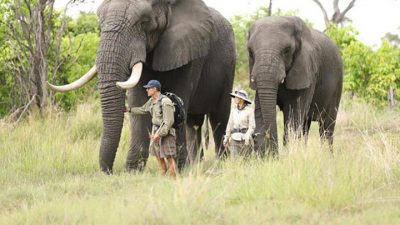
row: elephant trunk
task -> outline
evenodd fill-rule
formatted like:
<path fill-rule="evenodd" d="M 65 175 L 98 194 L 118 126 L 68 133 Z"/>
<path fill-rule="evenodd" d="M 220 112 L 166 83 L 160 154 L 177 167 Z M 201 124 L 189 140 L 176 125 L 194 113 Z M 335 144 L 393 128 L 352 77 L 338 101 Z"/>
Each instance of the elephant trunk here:
<path fill-rule="evenodd" d="M 278 144 L 277 132 L 276 113 L 277 93 L 278 85 L 274 86 L 272 85 L 268 87 L 260 82 L 257 82 L 258 87 L 257 92 L 258 102 L 260 103 L 260 107 L 262 118 L 262 128 L 260 134 L 261 142 L 257 142 L 261 144 L 260 148 L 265 148 L 269 149 L 268 153 L 274 154 L 277 152 Z"/>
<path fill-rule="evenodd" d="M 99 161 L 102 172 L 112 173 L 113 165 L 120 139 L 123 125 L 125 101 L 125 90 L 118 88 L 116 83 L 125 81 L 130 73 L 129 65 L 131 57 L 127 53 L 127 52 L 119 42 L 110 43 L 104 35 L 100 43 L 96 63 L 98 71 L 98 88 L 100 93 L 101 101 L 103 124 L 103 130 L 99 155 Z"/>
<path fill-rule="evenodd" d="M 111 81 L 109 82 L 103 82 L 99 83 L 99 87 L 101 99 L 102 114 L 103 122 L 103 131 L 99 155 L 99 161 L 102 172 L 110 173 L 112 172 L 113 164 L 120 139 L 123 123 L 124 115 L 125 96 L 125 92 L 117 87 L 115 84 L 116 81 Z"/>
<path fill-rule="evenodd" d="M 270 55 L 264 56 L 264 60 L 256 62 L 253 71 L 256 78 L 256 86 L 257 90 L 256 101 L 256 110 L 259 110 L 261 115 L 257 124 L 258 128 L 257 131 L 259 134 L 257 137 L 257 148 L 263 152 L 267 149 L 269 154 L 273 156 L 277 155 L 278 149 L 277 127 L 276 116 L 277 94 L 279 85 L 285 77 L 285 72 L 282 65 L 277 58 Z M 270 64 L 266 62 L 275 62 Z"/>

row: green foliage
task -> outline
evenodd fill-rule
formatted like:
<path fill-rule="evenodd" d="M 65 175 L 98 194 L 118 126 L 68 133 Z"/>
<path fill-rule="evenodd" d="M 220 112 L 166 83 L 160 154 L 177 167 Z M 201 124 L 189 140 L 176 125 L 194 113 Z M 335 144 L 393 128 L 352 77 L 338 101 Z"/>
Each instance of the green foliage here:
<path fill-rule="evenodd" d="M 355 93 L 360 96 L 365 96 L 366 86 L 368 86 L 370 80 L 371 72 L 373 65 L 373 51 L 369 48 L 360 42 L 355 40 L 349 43 L 345 47 L 343 44 L 342 55 L 344 64 L 345 72 L 344 87 L 344 91 L 348 91 L 354 94 Z"/>
<path fill-rule="evenodd" d="M 87 13 L 81 12 L 78 18 L 74 20 L 68 19 L 68 34 L 64 36 L 61 45 L 61 56 L 63 63 L 60 68 L 54 81 L 58 84 L 63 84 L 70 83 L 78 79 L 87 72 L 88 72 L 95 63 L 97 49 L 99 42 L 99 26 L 98 19 L 95 13 Z M 83 87 L 79 89 L 65 93 L 56 93 L 55 96 L 56 102 L 63 110 L 69 110 L 75 107 L 77 102 L 84 101 L 88 98 L 93 97 L 98 97 L 98 93 L 95 91 L 96 87 L 95 79 L 94 79 Z"/>
<path fill-rule="evenodd" d="M 7 62 L 9 62 L 10 56 L 10 47 L 7 41 L 6 35 L 8 31 L 7 28 L 7 24 L 9 20 L 8 18 L 9 12 L 9 0 L 5 0 L 0 3 L 0 119 L 4 115 L 9 112 L 11 108 L 12 98 L 10 94 L 14 85 L 12 80 L 10 74 Z"/>
<path fill-rule="evenodd" d="M 325 33 L 336 43 L 338 47 L 342 50 L 351 44 L 352 42 L 357 41 L 356 37 L 358 34 L 358 32 L 354 27 L 350 26 L 340 27 L 334 24 L 330 24 L 330 26 L 326 29 Z"/>
<path fill-rule="evenodd" d="M 68 27 L 70 32 L 75 36 L 86 33 L 99 33 L 99 24 L 97 16 L 95 13 L 91 12 L 90 13 L 80 12 L 80 13 L 79 17 L 75 20 L 70 21 L 69 25 Z"/>
<path fill-rule="evenodd" d="M 80 34 L 74 37 L 64 39 L 61 46 L 62 57 L 65 61 L 65 62 L 60 69 L 56 81 L 57 84 L 63 84 L 70 83 L 78 79 L 87 72 L 88 72 L 95 63 L 97 49 L 99 41 L 99 37 L 97 33 L 87 33 L 85 34 Z M 93 95 L 97 96 L 95 79 L 94 79 L 83 87 L 79 89 L 65 93 L 56 93 L 56 101 L 61 108 L 65 110 L 69 110 L 76 105 L 77 101 L 84 100 Z"/>
<path fill-rule="evenodd" d="M 236 62 L 236 71 L 240 73 L 244 70 L 248 69 L 248 58 L 247 45 L 248 31 L 252 23 L 259 18 L 266 17 L 268 16 L 268 7 L 261 7 L 253 13 L 248 15 L 238 15 L 234 17 L 230 21 L 232 25 L 234 31 L 237 57 Z"/>
<path fill-rule="evenodd" d="M 384 37 L 383 36 L 382 40 L 386 40 L 390 42 L 392 44 L 397 47 L 400 47 L 400 38 L 398 34 L 390 33 L 386 33 Z M 400 31 L 400 27 L 398 30 Z"/>
<path fill-rule="evenodd" d="M 77 19 L 63 17 L 62 13 L 58 11 L 54 11 L 54 18 L 50 23 L 52 28 L 51 35 L 53 38 L 49 47 L 48 56 L 48 62 L 49 66 L 48 71 L 50 81 L 57 84 L 65 84 L 74 81 L 87 72 L 95 63 L 96 52 L 99 40 L 99 28 L 97 16 L 93 13 L 81 13 Z M 19 60 L 18 65 L 14 64 L 18 57 L 13 53 L 20 50 L 11 47 L 17 45 L 17 41 L 14 36 L 9 35 L 11 26 L 15 27 L 18 32 L 20 32 L 20 24 L 13 20 L 12 2 L 7 0 L 0 3 L 0 118 L 9 112 L 19 99 L 17 95 L 13 94 L 16 80 L 14 74 L 14 70 L 26 66 L 26 62 Z M 76 103 L 87 98 L 95 93 L 95 80 L 84 87 L 78 90 L 66 93 L 55 93 L 55 103 L 65 110 L 68 110 L 76 106 Z M 26 41 L 21 33 L 19 38 L 24 42 Z M 61 36 L 61 44 L 56 40 Z M 29 96 L 19 96 L 26 99 Z"/>
<path fill-rule="evenodd" d="M 384 40 L 381 45 L 376 51 L 357 40 L 356 36 L 358 33 L 352 26 L 340 27 L 331 25 L 326 31 L 326 33 L 338 46 L 341 50 L 344 64 L 345 75 L 344 80 L 344 91 L 349 92 L 370 102 L 377 106 L 385 106 L 388 100 L 387 96 L 390 88 L 394 88 L 396 97 L 400 96 L 400 91 L 398 90 L 400 86 L 400 49 L 392 44 L 388 41 Z"/>
<path fill-rule="evenodd" d="M 400 49 L 392 45 L 388 41 L 384 40 L 380 48 L 376 51 L 371 72 L 371 76 L 369 84 L 367 87 L 366 95 L 367 99 L 376 105 L 383 106 L 387 104 L 387 99 L 388 91 L 391 87 L 395 89 L 395 96 L 400 97 Z"/>

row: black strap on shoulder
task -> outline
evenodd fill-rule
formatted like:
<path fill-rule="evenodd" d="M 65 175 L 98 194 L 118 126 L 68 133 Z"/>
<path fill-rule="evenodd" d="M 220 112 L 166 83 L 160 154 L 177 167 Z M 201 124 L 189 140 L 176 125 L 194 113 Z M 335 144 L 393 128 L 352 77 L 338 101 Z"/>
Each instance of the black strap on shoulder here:
<path fill-rule="evenodd" d="M 160 105 L 160 110 L 162 115 L 163 113 L 162 100 L 164 97 L 167 97 L 165 96 L 162 94 L 161 94 L 159 99 Z"/>

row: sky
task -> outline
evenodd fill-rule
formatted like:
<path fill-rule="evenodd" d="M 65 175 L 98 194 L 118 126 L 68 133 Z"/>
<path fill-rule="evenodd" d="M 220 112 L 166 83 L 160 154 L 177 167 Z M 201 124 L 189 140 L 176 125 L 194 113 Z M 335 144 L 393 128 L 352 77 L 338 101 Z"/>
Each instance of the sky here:
<path fill-rule="evenodd" d="M 395 33 L 400 35 L 400 0 L 357 0 L 354 7 L 348 12 L 347 16 L 353 21 L 353 25 L 359 32 L 358 39 L 370 46 L 378 46 L 382 38 L 387 32 Z M 273 0 L 272 8 L 274 13 L 279 8 L 284 12 L 291 10 L 297 10 L 299 17 L 306 19 L 313 23 L 313 27 L 321 31 L 325 29 L 323 15 L 319 7 L 311 0 Z M 209 6 L 214 8 L 227 18 L 233 17 L 234 15 L 247 14 L 252 12 L 260 6 L 267 6 L 270 0 L 202 0 Z M 79 11 L 95 11 L 103 0 L 86 0 L 86 3 L 70 7 L 67 12 L 73 16 L 79 14 Z M 328 16 L 332 15 L 333 8 L 332 4 L 333 0 L 319 0 L 328 12 Z M 62 8 L 68 0 L 56 0 L 56 7 Z M 342 10 L 347 6 L 350 0 L 341 0 L 339 5 Z"/>

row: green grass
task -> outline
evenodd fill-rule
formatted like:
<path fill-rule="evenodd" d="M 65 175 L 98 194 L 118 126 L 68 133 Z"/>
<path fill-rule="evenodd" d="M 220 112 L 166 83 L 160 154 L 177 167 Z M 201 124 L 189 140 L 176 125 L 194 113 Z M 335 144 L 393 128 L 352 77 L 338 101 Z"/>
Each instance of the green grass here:
<path fill-rule="evenodd" d="M 159 175 L 155 160 L 151 157 L 145 171 L 141 173 L 126 173 L 124 167 L 130 133 L 125 125 L 115 164 L 115 174 L 110 176 L 100 173 L 98 167 L 98 153 L 101 130 L 101 118 L 98 103 L 80 105 L 76 111 L 69 114 L 49 112 L 45 119 L 33 116 L 17 125 L 0 120 L 0 224 L 400 224 L 400 119 L 398 111 L 388 112 L 377 110 L 367 104 L 344 102 L 339 115 L 335 140 L 335 154 L 330 154 L 328 148 L 320 145 L 317 126 L 313 123 L 307 147 L 300 141 L 293 141 L 287 146 L 281 148 L 279 160 L 264 160 L 252 159 L 247 162 L 229 160 L 221 162 L 215 161 L 212 150 L 206 151 L 206 160 L 185 170 L 177 180 Z"/>

